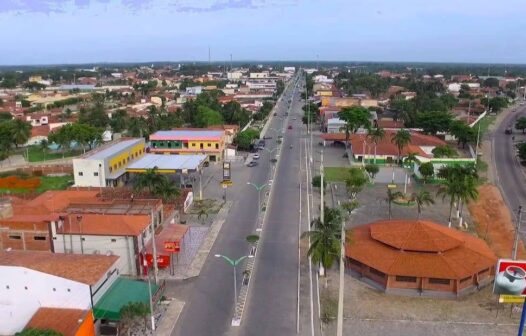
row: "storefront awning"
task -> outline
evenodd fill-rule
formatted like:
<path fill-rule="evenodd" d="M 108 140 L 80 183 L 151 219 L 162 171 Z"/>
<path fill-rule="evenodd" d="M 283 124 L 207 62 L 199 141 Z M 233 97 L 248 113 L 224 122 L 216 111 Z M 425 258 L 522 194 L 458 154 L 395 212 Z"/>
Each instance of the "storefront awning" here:
<path fill-rule="evenodd" d="M 146 282 L 128 279 L 120 277 L 115 282 L 102 297 L 94 307 L 93 312 L 96 319 L 104 319 L 114 321 L 119 321 L 121 308 L 131 302 L 141 302 L 149 305 L 148 283 Z M 153 283 L 151 283 L 152 298 L 160 287 Z"/>

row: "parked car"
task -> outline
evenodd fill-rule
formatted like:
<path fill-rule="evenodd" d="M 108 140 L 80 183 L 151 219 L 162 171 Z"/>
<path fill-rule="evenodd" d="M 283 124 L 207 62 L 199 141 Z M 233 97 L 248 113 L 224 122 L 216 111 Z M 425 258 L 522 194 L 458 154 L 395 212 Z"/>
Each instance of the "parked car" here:
<path fill-rule="evenodd" d="M 257 153 L 253 155 L 253 159 L 258 160 L 260 157 L 261 156 Z"/>
<path fill-rule="evenodd" d="M 259 164 L 255 161 L 250 161 L 247 165 L 247 167 L 254 167 L 258 165 Z"/>
<path fill-rule="evenodd" d="M 290 126 L 289 124 L 288 129 L 292 129 L 293 128 L 291 124 Z"/>
<path fill-rule="evenodd" d="M 512 134 L 512 128 L 513 127 L 509 126 L 505 129 L 505 134 Z"/>

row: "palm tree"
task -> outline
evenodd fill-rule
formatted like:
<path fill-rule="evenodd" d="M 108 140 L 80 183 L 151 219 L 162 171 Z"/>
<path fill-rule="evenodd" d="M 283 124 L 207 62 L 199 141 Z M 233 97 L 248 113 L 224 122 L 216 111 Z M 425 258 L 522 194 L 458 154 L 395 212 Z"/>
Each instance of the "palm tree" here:
<path fill-rule="evenodd" d="M 466 175 L 462 184 L 462 188 L 460 189 L 459 198 L 460 207 L 458 216 L 459 218 L 459 227 L 462 227 L 463 223 L 462 213 L 463 209 L 463 204 L 471 200 L 476 200 L 479 195 L 477 188 L 477 180 L 472 176 Z"/>
<path fill-rule="evenodd" d="M 446 179 L 445 183 L 440 186 L 437 192 L 437 196 L 442 196 L 443 201 L 446 197 L 450 197 L 450 207 L 448 223 L 448 227 L 451 227 L 452 219 L 452 212 L 455 201 L 459 196 L 461 192 L 462 186 L 460 182 L 457 178 L 453 178 L 449 179 Z"/>
<path fill-rule="evenodd" d="M 416 162 L 419 162 L 419 159 L 417 158 L 417 154 L 413 152 L 411 152 L 404 158 L 403 163 L 407 165 L 411 165 Z"/>
<path fill-rule="evenodd" d="M 44 162 L 46 159 L 46 155 L 49 149 L 49 145 L 48 140 L 44 139 L 40 142 L 39 148 L 40 146 L 40 148 L 44 154 Z"/>
<path fill-rule="evenodd" d="M 11 126 L 11 138 L 16 148 L 19 145 L 25 144 L 28 140 L 31 134 L 31 128 L 32 128 L 30 124 L 19 119 L 15 119 L 11 121 L 10 120 Z"/>
<path fill-rule="evenodd" d="M 393 218 L 392 217 L 392 202 L 398 198 L 402 197 L 404 196 L 402 192 L 399 191 L 393 192 L 392 189 L 388 188 L 387 191 L 387 196 L 386 200 L 388 203 L 388 209 L 389 219 Z"/>
<path fill-rule="evenodd" d="M 319 217 L 311 222 L 311 230 L 303 233 L 302 238 L 310 238 L 310 246 L 308 252 L 308 256 L 312 257 L 312 261 L 326 269 L 331 268 L 335 260 L 339 259 L 340 253 L 341 227 L 343 224 L 343 218 L 339 210 L 334 208 L 325 208 L 324 222 L 323 223 Z"/>
<path fill-rule="evenodd" d="M 163 199 L 164 202 L 168 202 L 172 201 L 180 195 L 180 189 L 176 187 L 176 185 L 165 176 L 161 176 L 161 180 L 154 182 L 156 183 L 153 189 L 153 195 Z"/>
<path fill-rule="evenodd" d="M 392 135 L 391 141 L 397 146 L 398 150 L 398 159 L 401 164 L 401 158 L 403 149 L 411 142 L 411 133 L 405 129 L 401 129 Z"/>
<path fill-rule="evenodd" d="M 376 164 L 377 148 L 378 143 L 383 140 L 385 136 L 385 132 L 382 128 L 378 127 L 373 129 L 368 133 L 367 137 L 368 137 L 373 141 L 374 145 L 374 156 L 373 163 Z"/>
<path fill-rule="evenodd" d="M 411 200 L 415 202 L 417 205 L 417 210 L 418 212 L 417 219 L 420 219 L 421 213 L 424 206 L 430 205 L 434 204 L 434 200 L 430 193 L 426 190 L 421 190 L 417 193 L 413 193 L 411 196 Z"/>
<path fill-rule="evenodd" d="M 146 169 L 145 173 L 139 174 L 135 179 L 133 184 L 133 188 L 136 192 L 140 192 L 146 190 L 151 194 L 155 194 L 155 189 L 159 186 L 164 183 L 165 177 L 157 172 L 157 167 L 150 169 Z"/>

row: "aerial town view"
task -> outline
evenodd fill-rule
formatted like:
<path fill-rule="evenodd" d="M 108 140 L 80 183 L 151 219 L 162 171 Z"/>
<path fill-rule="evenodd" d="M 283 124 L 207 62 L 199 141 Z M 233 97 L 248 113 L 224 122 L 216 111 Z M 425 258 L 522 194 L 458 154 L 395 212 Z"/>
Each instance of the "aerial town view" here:
<path fill-rule="evenodd" d="M 525 1 L 375 0 L 0 0 L 0 285 L 0 336 L 294 336 L 362 336 L 523 335 L 526 322 L 526 154 L 526 48 L 523 42 Z"/>

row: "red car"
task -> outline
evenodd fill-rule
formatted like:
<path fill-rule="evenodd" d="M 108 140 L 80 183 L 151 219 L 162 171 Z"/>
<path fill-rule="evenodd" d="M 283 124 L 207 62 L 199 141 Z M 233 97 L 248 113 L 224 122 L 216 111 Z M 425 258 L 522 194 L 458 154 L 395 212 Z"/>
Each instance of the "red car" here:
<path fill-rule="evenodd" d="M 290 126 L 289 124 L 288 129 L 292 129 L 293 128 L 291 124 Z"/>

